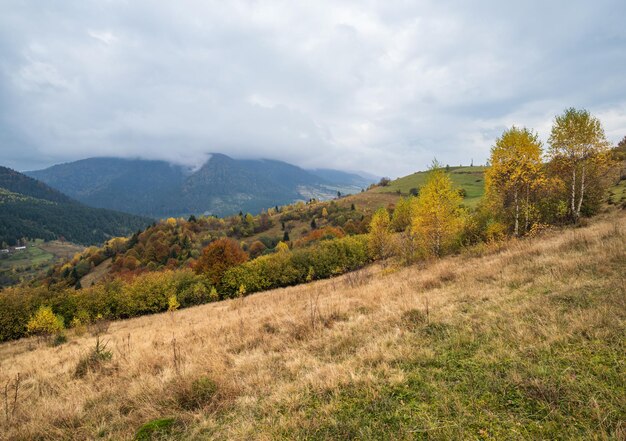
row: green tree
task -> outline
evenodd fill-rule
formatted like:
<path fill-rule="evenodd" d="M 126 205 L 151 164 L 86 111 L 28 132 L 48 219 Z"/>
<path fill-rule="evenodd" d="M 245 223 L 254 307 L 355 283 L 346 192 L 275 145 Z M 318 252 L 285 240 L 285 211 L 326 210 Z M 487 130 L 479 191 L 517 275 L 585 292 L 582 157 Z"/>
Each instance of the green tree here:
<path fill-rule="evenodd" d="M 520 232 L 520 212 L 523 208 L 525 218 L 524 231 L 528 231 L 530 226 L 531 206 L 531 193 L 541 185 L 543 176 L 542 147 L 537 134 L 526 128 L 518 128 L 514 126 L 502 134 L 496 141 L 491 150 L 490 166 L 485 173 L 486 197 L 497 202 L 511 221 L 514 235 L 518 236 Z"/>
<path fill-rule="evenodd" d="M 568 189 L 568 208 L 572 221 L 577 222 L 580 217 L 582 207 L 589 195 L 601 195 L 602 192 L 596 190 L 605 185 L 602 178 L 610 163 L 609 156 L 609 145 L 600 121 L 586 110 L 580 110 L 573 108 L 568 108 L 563 114 L 556 117 L 554 122 L 549 140 L 550 147 L 548 151 L 548 155 L 557 174 L 566 184 Z"/>

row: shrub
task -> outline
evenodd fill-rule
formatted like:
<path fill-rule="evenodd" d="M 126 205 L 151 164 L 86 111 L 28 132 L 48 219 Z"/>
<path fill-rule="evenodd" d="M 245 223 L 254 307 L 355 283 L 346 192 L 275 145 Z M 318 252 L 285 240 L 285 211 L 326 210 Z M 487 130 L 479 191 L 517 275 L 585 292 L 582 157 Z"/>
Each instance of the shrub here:
<path fill-rule="evenodd" d="M 196 272 L 205 274 L 210 283 L 214 285 L 218 285 L 223 275 L 229 268 L 242 263 L 248 260 L 248 254 L 244 252 L 238 242 L 231 239 L 223 238 L 215 241 L 208 245 L 203 251 L 203 253 L 196 265 Z"/>
<path fill-rule="evenodd" d="M 303 283 L 313 274 L 316 279 L 326 278 L 359 268 L 369 262 L 366 236 L 353 236 L 340 239 L 325 241 L 310 247 L 263 256 L 230 269 L 225 273 L 219 290 L 226 295 L 232 297 L 238 294 L 240 286 L 245 286 L 246 293 L 250 293 Z"/>
<path fill-rule="evenodd" d="M 205 376 L 203 376 L 190 383 L 192 384 L 182 386 L 178 392 L 177 397 L 177 401 L 182 408 L 188 410 L 193 410 L 205 407 L 213 403 L 213 402 L 218 390 L 217 384 L 211 379 Z"/>
<path fill-rule="evenodd" d="M 63 333 L 58 333 L 53 340 L 51 344 L 52 346 L 56 347 L 61 345 L 67 342 L 68 341 L 67 336 Z"/>
<path fill-rule="evenodd" d="M 82 378 L 89 372 L 95 372 L 102 371 L 105 363 L 111 360 L 113 355 L 111 351 L 107 349 L 107 343 L 102 343 L 99 337 L 97 337 L 95 347 L 85 356 L 80 359 L 75 369 L 74 376 L 77 378 Z"/>
<path fill-rule="evenodd" d="M 27 327 L 28 333 L 32 335 L 36 335 L 45 337 L 49 337 L 53 334 L 61 332 L 64 328 L 64 322 L 62 317 L 54 314 L 51 307 L 45 306 L 41 306 L 28 322 Z"/>
<path fill-rule="evenodd" d="M 168 310 L 169 312 L 173 312 L 177 310 L 180 306 L 180 304 L 177 299 L 177 298 L 175 294 L 174 295 L 170 295 L 168 298 Z"/>

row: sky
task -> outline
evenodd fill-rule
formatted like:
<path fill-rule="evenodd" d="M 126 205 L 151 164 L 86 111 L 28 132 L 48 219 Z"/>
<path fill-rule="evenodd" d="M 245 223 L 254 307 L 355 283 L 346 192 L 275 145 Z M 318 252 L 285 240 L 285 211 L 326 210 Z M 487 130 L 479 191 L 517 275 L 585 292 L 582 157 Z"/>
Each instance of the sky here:
<path fill-rule="evenodd" d="M 0 164 L 24 171 L 93 156 L 142 157 L 199 167 L 212 151 L 238 158 L 267 158 L 287 161 L 306 168 L 330 168 L 365 171 L 381 176 L 397 177 L 426 168 L 433 158 L 449 165 L 485 163 L 495 139 L 510 125 L 532 127 L 546 142 L 554 117 L 568 107 L 586 108 L 601 120 L 609 140 L 616 143 L 626 135 L 626 1 L 553 0 L 514 2 L 492 1 L 438 1 L 238 0 L 220 1 L 72 0 L 62 1 L 0 0 Z"/>

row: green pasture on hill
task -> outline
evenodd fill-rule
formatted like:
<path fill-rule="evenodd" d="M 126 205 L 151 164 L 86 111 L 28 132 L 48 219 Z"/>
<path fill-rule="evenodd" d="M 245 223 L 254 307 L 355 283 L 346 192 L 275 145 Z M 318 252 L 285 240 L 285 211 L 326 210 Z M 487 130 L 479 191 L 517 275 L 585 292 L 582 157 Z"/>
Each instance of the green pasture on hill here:
<path fill-rule="evenodd" d="M 465 204 L 472 207 L 476 205 L 484 193 L 484 173 L 487 167 L 481 166 L 463 166 L 459 167 L 449 167 L 447 168 L 455 185 L 465 190 L 467 194 L 464 200 Z M 421 171 L 392 181 L 388 186 L 374 189 L 375 192 L 384 193 L 396 193 L 399 191 L 404 195 L 408 195 L 412 188 L 420 188 L 426 183 L 428 171 Z"/>

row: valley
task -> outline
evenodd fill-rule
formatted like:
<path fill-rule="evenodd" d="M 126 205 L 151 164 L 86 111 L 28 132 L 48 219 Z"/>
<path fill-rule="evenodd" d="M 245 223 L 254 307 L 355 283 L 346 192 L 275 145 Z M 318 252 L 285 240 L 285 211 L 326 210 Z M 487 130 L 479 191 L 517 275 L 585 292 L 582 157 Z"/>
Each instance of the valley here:
<path fill-rule="evenodd" d="M 41 239 L 27 242 L 24 250 L 12 251 L 9 253 L 0 254 L 0 287 L 8 286 L 29 281 L 35 279 L 44 277 L 48 270 L 57 264 L 71 259 L 74 255 L 83 251 L 84 247 L 79 245 L 55 240 L 46 242 Z"/>

